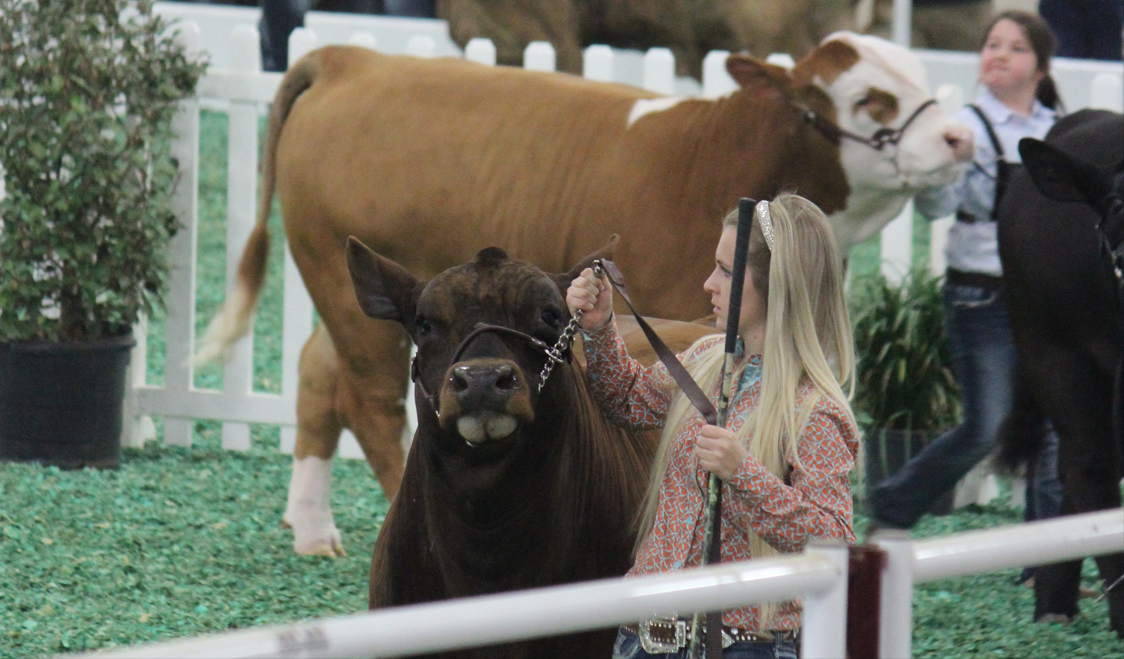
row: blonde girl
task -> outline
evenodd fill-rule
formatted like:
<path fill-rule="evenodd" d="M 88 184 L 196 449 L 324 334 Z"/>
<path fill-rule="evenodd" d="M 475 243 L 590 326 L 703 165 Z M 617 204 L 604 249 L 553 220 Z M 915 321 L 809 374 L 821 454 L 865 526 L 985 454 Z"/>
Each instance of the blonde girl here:
<path fill-rule="evenodd" d="M 728 429 L 706 425 L 660 363 L 648 369 L 629 357 L 612 321 L 612 292 L 606 279 L 597 280 L 589 269 L 575 280 L 566 294 L 571 312 L 584 311 L 581 321 L 589 375 L 596 400 L 618 423 L 634 428 L 664 428 L 640 520 L 635 562 L 628 577 L 678 570 L 702 564 L 703 517 L 709 472 L 724 480 L 721 558 L 725 563 L 801 551 L 811 537 L 827 537 L 854 542 L 849 476 L 859 453 L 858 431 L 843 386 L 853 381 L 854 358 L 850 323 L 844 297 L 842 260 L 823 211 L 802 197 L 786 194 L 757 205 L 750 235 L 738 333 L 742 345 L 735 363 L 735 388 L 729 407 Z M 723 657 L 795 657 L 801 609 L 794 601 L 725 611 L 724 630 L 733 643 L 724 650 Z M 614 657 L 684 657 L 685 647 L 669 651 L 682 620 L 672 618 L 621 627 Z M 737 218 L 736 210 L 725 218 L 716 250 L 714 271 L 702 286 L 712 301 L 717 330 L 726 329 Z M 712 401 L 717 401 L 724 349 L 723 335 L 706 336 L 679 357 Z"/>

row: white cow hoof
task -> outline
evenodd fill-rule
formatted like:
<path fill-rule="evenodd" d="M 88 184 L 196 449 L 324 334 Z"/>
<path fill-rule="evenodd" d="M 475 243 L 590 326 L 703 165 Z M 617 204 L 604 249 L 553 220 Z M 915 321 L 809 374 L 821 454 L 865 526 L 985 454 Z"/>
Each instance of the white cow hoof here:
<path fill-rule="evenodd" d="M 285 519 L 283 524 L 293 529 L 294 537 L 294 551 L 300 555 L 315 555 L 333 557 L 345 557 L 346 553 L 342 545 L 341 533 L 334 525 L 313 527 L 299 524 L 295 526 Z"/>

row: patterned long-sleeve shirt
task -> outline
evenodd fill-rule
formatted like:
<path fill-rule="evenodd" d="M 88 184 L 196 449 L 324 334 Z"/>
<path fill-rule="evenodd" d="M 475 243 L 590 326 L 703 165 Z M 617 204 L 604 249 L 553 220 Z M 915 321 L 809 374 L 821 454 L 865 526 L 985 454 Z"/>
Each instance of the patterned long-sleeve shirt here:
<path fill-rule="evenodd" d="M 849 477 L 859 451 L 858 430 L 847 422 L 848 415 L 830 400 L 823 396 L 814 408 L 798 444 L 799 466 L 794 465 L 785 483 L 751 455 L 723 486 L 721 561 L 726 563 L 751 559 L 749 528 L 781 553 L 797 553 L 814 537 L 834 538 L 854 543 L 852 499 Z M 660 490 L 658 506 L 652 530 L 641 545 L 629 577 L 667 572 L 701 565 L 706 495 L 709 475 L 693 452 L 703 422 L 700 417 L 686 424 L 676 435 Z M 661 362 L 649 368 L 630 358 L 613 322 L 605 328 L 583 337 L 593 396 L 616 423 L 630 428 L 647 429 L 663 427 L 677 386 Z M 734 393 L 728 409 L 727 427 L 736 432 L 759 404 L 760 380 L 738 377 L 743 386 Z M 767 628 L 777 630 L 797 629 L 802 624 L 798 601 L 780 604 Z M 758 607 L 750 606 L 724 612 L 724 624 L 747 630 L 760 630 Z M 686 364 L 708 350 L 722 350 L 722 335 L 703 340 L 694 350 L 679 356 Z M 737 360 L 735 374 L 760 365 L 760 355 Z M 812 390 L 806 386 L 798 396 L 798 405 Z M 707 392 L 713 403 L 718 399 L 718 390 Z"/>

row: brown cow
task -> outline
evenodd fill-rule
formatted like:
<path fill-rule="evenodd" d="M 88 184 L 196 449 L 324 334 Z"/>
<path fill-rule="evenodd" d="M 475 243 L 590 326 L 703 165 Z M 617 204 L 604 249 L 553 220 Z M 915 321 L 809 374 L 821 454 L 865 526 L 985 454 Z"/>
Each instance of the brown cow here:
<path fill-rule="evenodd" d="M 359 307 L 370 317 L 401 323 L 417 346 L 415 384 L 418 424 L 399 494 L 394 500 L 375 544 L 370 577 L 371 609 L 618 576 L 630 567 L 636 519 L 658 438 L 654 432 L 631 433 L 612 425 L 588 392 L 583 369 L 568 362 L 558 363 L 543 381 L 546 348 L 557 344 L 569 317 L 562 291 L 597 255 L 586 258 L 568 273 L 551 277 L 528 263 L 512 260 L 499 248 L 482 249 L 470 263 L 449 269 L 426 283 L 352 238 L 346 255 Z M 606 657 L 611 653 L 615 629 L 470 651 L 456 656 L 505 657 Z"/>
<path fill-rule="evenodd" d="M 895 216 L 918 188 L 954 181 L 971 152 L 970 132 L 931 104 L 923 66 L 906 50 L 875 38 L 839 33 L 789 71 L 746 56 L 730 56 L 726 67 L 740 88 L 719 99 L 673 99 L 624 85 L 593 82 L 567 75 L 479 65 L 461 60 L 387 56 L 357 47 L 328 47 L 314 51 L 288 70 L 273 105 L 265 148 L 258 221 L 243 255 L 237 287 L 206 336 L 200 357 L 216 356 L 246 331 L 264 281 L 268 208 L 276 181 L 290 249 L 326 330 L 317 333 L 302 353 L 293 484 L 286 515 L 300 552 L 334 554 L 341 550 L 327 501 L 329 466 L 342 426 L 353 430 L 389 498 L 396 493 L 404 464 L 401 446 L 409 342 L 399 326 L 368 319 L 355 304 L 349 276 L 339 253 L 350 234 L 425 277 L 467 260 L 485 245 L 500 245 L 514 256 L 556 272 L 597 247 L 609 232 L 623 235 L 617 261 L 631 281 L 633 298 L 644 314 L 689 321 L 711 311 L 700 286 L 709 272 L 719 220 L 741 195 L 759 198 L 794 189 L 827 211 L 843 248 L 865 240 Z M 888 140 L 881 150 L 861 141 L 874 135 Z"/>

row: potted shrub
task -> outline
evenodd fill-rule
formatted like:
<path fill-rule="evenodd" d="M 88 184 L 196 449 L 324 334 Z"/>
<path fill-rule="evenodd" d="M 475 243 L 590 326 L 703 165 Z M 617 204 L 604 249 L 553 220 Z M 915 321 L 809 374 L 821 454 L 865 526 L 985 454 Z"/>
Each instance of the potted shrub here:
<path fill-rule="evenodd" d="M 115 467 L 119 461 L 122 403 L 134 323 L 161 305 L 168 269 L 166 244 L 177 227 L 170 200 L 177 169 L 170 152 L 171 124 L 179 101 L 192 94 L 204 65 L 190 59 L 146 0 L 132 5 L 124 0 L 0 0 L 0 163 L 7 195 L 0 202 L 0 459 L 43 461 L 65 467 Z"/>
<path fill-rule="evenodd" d="M 865 478 L 868 488 L 895 472 L 931 440 L 958 422 L 960 414 L 959 390 L 952 372 L 945 333 L 940 281 L 923 269 L 914 269 L 898 284 L 892 284 L 881 274 L 865 280 L 852 291 L 851 306 L 857 361 L 854 409 L 865 430 Z M 933 512 L 946 512 L 951 509 L 952 492 L 934 504 Z"/>

